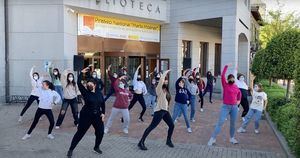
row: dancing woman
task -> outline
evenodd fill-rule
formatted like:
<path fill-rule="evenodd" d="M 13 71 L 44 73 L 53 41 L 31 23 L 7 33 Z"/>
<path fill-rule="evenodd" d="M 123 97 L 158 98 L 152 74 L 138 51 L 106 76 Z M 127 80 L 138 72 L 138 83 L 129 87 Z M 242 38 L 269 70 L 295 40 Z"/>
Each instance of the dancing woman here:
<path fill-rule="evenodd" d="M 170 114 L 168 110 L 169 110 L 169 105 L 171 98 L 171 96 L 168 90 L 167 86 L 169 85 L 165 84 L 165 78 L 168 73 L 170 70 L 163 72 L 156 89 L 156 93 L 160 95 L 157 96 L 157 105 L 155 109 L 154 115 L 151 123 L 145 131 L 141 139 L 138 144 L 138 147 L 142 150 L 147 150 L 147 149 L 144 143 L 147 137 L 153 129 L 155 129 L 162 119 L 165 121 L 169 128 L 168 130 L 168 134 L 166 144 L 167 145 L 172 148 L 174 147 L 172 140 L 171 140 L 174 128 L 174 124 Z"/>
<path fill-rule="evenodd" d="M 40 91 L 42 87 L 42 83 L 43 79 L 44 78 L 40 77 L 39 73 L 35 72 L 34 71 L 35 66 L 33 66 L 30 71 L 29 75 L 31 80 L 32 90 L 30 95 L 27 101 L 25 106 L 22 110 L 20 114 L 19 120 L 17 121 L 21 122 L 23 118 L 24 113 L 25 113 L 30 106 L 31 106 L 34 101 L 37 101 L 38 105 L 39 103 L 39 98 L 38 96 Z"/>
<path fill-rule="evenodd" d="M 72 155 L 73 151 L 79 142 L 83 137 L 91 125 L 94 127 L 95 131 L 96 140 L 95 141 L 94 152 L 99 153 L 97 154 L 102 154 L 102 152 L 99 147 L 102 141 L 102 140 L 104 133 L 104 126 L 105 108 L 105 104 L 104 99 L 101 92 L 99 88 L 96 88 L 96 81 L 93 79 L 88 79 L 87 82 L 87 88 L 84 87 L 82 83 L 83 74 L 85 74 L 90 71 L 88 66 L 87 68 L 83 69 L 78 77 L 77 84 L 82 96 L 83 96 L 84 102 L 85 104 L 80 112 L 80 115 L 78 127 L 77 131 L 74 136 L 72 140 L 71 145 L 67 154 L 68 158 L 72 157 Z"/>

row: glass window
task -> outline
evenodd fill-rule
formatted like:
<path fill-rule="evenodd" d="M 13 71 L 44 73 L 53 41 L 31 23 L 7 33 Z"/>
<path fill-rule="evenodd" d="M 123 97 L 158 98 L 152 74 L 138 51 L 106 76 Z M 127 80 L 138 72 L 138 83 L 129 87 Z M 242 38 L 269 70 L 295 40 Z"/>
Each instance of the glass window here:
<path fill-rule="evenodd" d="M 205 76 L 207 71 L 209 70 L 207 70 L 208 58 L 208 47 L 209 43 L 207 42 L 200 42 L 200 57 L 201 71 L 200 69 L 201 76 Z"/>

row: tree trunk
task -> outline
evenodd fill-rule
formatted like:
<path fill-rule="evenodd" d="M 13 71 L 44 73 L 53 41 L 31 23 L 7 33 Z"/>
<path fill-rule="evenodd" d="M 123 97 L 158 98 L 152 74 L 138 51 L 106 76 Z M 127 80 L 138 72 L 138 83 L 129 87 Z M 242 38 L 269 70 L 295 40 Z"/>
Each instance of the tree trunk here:
<path fill-rule="evenodd" d="M 269 86 L 272 86 L 272 78 L 269 78 Z"/>
<path fill-rule="evenodd" d="M 286 99 L 289 100 L 290 98 L 290 89 L 291 83 L 291 79 L 288 79 L 287 82 L 286 97 Z"/>
<path fill-rule="evenodd" d="M 286 86 L 286 80 L 283 80 L 283 86 Z"/>

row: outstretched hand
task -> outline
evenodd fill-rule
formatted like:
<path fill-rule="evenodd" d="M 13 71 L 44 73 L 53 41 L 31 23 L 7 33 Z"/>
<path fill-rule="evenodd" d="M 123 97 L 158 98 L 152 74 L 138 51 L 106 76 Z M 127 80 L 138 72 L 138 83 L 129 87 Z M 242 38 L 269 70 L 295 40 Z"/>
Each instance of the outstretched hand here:
<path fill-rule="evenodd" d="M 141 68 L 141 65 L 140 65 L 136 68 L 139 69 Z"/>
<path fill-rule="evenodd" d="M 88 67 L 84 68 L 81 72 L 83 73 L 87 73 L 90 68 Z"/>
<path fill-rule="evenodd" d="M 112 65 L 110 64 L 107 69 L 110 70 Z"/>

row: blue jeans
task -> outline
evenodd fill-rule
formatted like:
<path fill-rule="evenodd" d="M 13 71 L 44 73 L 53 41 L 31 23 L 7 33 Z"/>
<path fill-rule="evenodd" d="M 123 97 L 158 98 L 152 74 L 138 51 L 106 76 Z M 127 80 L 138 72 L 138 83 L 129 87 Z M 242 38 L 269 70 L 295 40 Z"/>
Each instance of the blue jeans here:
<path fill-rule="evenodd" d="M 148 95 L 147 100 L 147 104 L 148 108 L 150 105 L 152 108 L 151 114 L 153 115 L 154 114 L 154 110 L 156 107 L 156 96 L 152 95 Z"/>
<path fill-rule="evenodd" d="M 196 105 L 196 95 L 191 95 L 190 98 L 190 107 L 191 111 L 190 116 L 190 120 L 196 119 L 195 118 L 195 113 L 196 109 L 195 111 Z"/>
<path fill-rule="evenodd" d="M 183 113 L 187 128 L 190 128 L 190 125 L 187 114 L 187 104 L 183 104 L 176 102 L 175 102 L 173 114 L 172 118 L 174 122 L 176 119 L 177 119 L 181 112 L 182 113 Z"/>
<path fill-rule="evenodd" d="M 257 130 L 259 127 L 259 122 L 261 118 L 262 113 L 263 112 L 255 109 L 250 109 L 245 117 L 245 121 L 243 122 L 242 127 L 243 128 L 245 129 L 250 122 L 253 116 L 255 117 L 255 129 Z"/>
<path fill-rule="evenodd" d="M 221 108 L 221 109 L 218 122 L 217 123 L 214 131 L 212 135 L 212 138 L 216 138 L 219 133 L 220 133 L 222 125 L 223 125 L 228 115 L 230 115 L 230 136 L 231 138 L 234 137 L 235 129 L 235 124 L 237 117 L 238 113 L 238 109 L 237 105 L 229 105 L 223 104 Z"/>
<path fill-rule="evenodd" d="M 63 96 L 63 90 L 62 86 L 54 86 L 56 92 L 60 95 L 62 101 L 64 99 Z"/>

